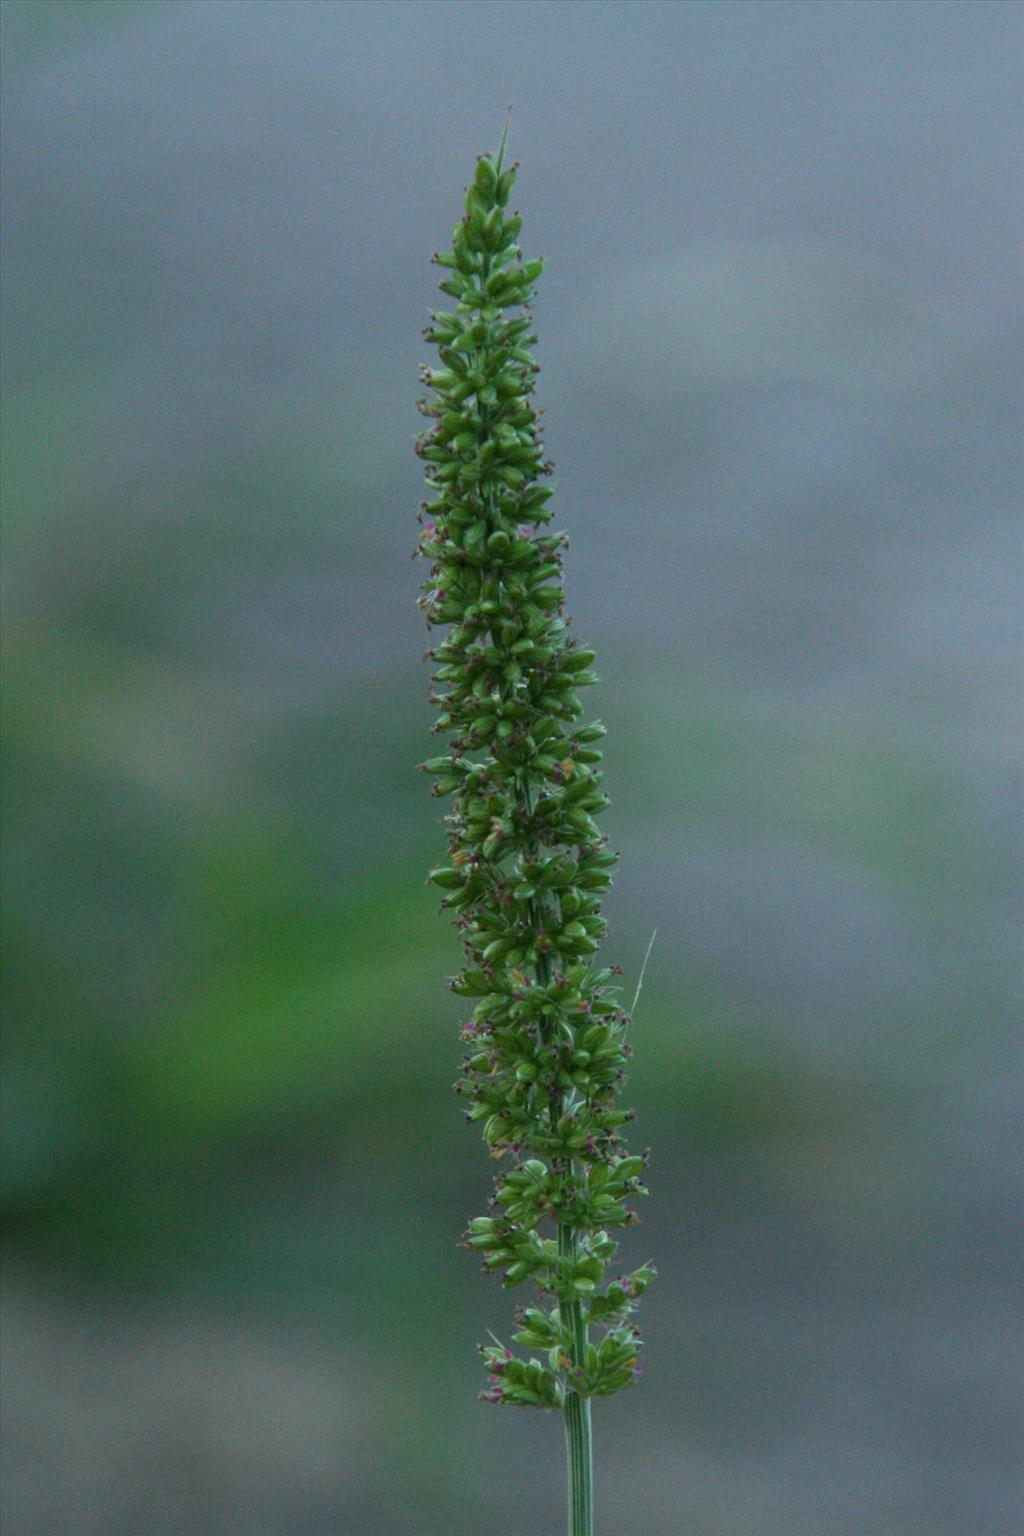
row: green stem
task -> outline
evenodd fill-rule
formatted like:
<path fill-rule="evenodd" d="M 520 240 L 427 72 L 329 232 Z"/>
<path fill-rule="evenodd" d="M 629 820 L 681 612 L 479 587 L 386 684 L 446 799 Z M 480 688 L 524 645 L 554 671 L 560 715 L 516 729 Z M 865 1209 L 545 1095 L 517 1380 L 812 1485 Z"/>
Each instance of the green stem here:
<path fill-rule="evenodd" d="M 568 1536 L 593 1536 L 593 1473 L 590 1399 L 569 1390 L 564 1407 L 566 1442 L 568 1493 Z M 574 1367 L 582 1367 L 585 1363 L 588 1331 L 579 1299 L 559 1304 L 559 1313 L 573 1339 L 571 1354 Z M 575 1261 L 577 1254 L 576 1232 L 572 1226 L 558 1224 L 557 1229 L 559 1256 Z M 538 983 L 545 986 L 550 979 L 550 963 L 547 955 L 542 953 L 537 958 L 536 972 Z M 528 815 L 532 808 L 529 780 L 523 780 L 521 802 Z M 562 1110 L 561 1097 L 557 1095 L 551 1106 L 552 1129 Z M 535 919 L 539 927 L 539 911 Z"/>
<path fill-rule="evenodd" d="M 568 1536 L 593 1536 L 593 1479 L 590 1399 L 569 1390 L 564 1407 L 566 1438 L 568 1486 Z M 587 1329 L 579 1300 L 560 1304 L 559 1311 L 573 1338 L 572 1358 L 574 1366 L 582 1367 L 586 1361 Z M 575 1259 L 577 1252 L 576 1232 L 571 1226 L 557 1225 L 559 1255 Z M 529 816 L 532 810 L 532 800 L 528 775 L 523 774 L 518 801 Z M 550 978 L 550 963 L 547 955 L 542 953 L 537 958 L 536 974 L 539 985 L 546 985 Z M 560 1096 L 556 1096 L 551 1105 L 552 1128 L 561 1112 Z M 499 171 L 504 152 L 508 123 L 507 119 L 497 162 Z M 489 253 L 483 263 L 484 282 L 492 269 Z M 490 525 L 493 514 L 493 495 L 488 493 L 487 500 Z M 481 425 L 489 425 L 489 411 L 481 410 Z M 494 644 L 500 645 L 499 634 L 491 633 Z M 535 909 L 536 918 L 539 927 L 539 910 Z"/>
<path fill-rule="evenodd" d="M 568 1536 L 593 1536 L 593 1484 L 590 1400 L 570 1391 L 567 1395 L 564 1410 L 569 1500 L 568 1517 Z M 575 1364 L 582 1364 L 585 1357 L 587 1328 L 583 1320 L 581 1303 L 577 1300 L 561 1304 L 560 1311 L 574 1338 L 573 1358 Z M 558 1231 L 559 1253 L 564 1257 L 575 1258 L 576 1242 L 573 1228 L 559 1226 Z"/>

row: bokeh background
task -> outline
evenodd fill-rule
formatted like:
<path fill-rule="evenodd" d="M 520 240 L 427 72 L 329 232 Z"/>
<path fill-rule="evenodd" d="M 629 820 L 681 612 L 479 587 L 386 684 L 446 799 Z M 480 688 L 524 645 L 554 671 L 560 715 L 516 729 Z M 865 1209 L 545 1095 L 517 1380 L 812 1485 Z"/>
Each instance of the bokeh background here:
<path fill-rule="evenodd" d="M 630 1536 L 1015 1536 L 1021 1528 L 1020 1139 L 1020 301 L 1022 10 L 1002 3 L 312 3 L 308 0 L 8 0 L 4 7 L 5 1247 L 4 1536 L 547 1536 L 563 1524 L 561 1426 L 551 1417 L 482 1408 L 475 1340 L 507 1331 L 513 1304 L 454 1243 L 493 1171 L 451 1096 L 460 1012 L 444 986 L 458 953 L 423 879 L 442 842 L 438 808 L 413 766 L 430 751 L 425 632 L 415 606 L 419 331 L 436 293 L 428 254 L 445 240 L 476 152 L 495 145 L 509 100 L 526 252 L 550 259 L 537 302 L 542 384 L 576 631 L 597 647 L 603 684 L 587 698 L 608 724 L 606 828 L 622 855 L 608 948 L 631 992 L 652 930 L 659 930 L 635 1023 L 637 1144 L 653 1146 L 652 1196 L 623 1256 L 662 1270 L 643 1308 L 648 1350 L 642 1386 L 597 1409 L 599 1530 Z"/>

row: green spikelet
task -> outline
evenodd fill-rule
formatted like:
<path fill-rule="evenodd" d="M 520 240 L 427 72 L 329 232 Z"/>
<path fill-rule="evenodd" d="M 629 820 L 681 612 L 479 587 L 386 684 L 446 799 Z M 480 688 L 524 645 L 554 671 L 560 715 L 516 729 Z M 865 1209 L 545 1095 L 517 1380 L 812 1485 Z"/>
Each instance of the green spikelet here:
<path fill-rule="evenodd" d="M 627 1018 L 608 970 L 594 960 L 606 928 L 599 904 L 615 861 L 595 821 L 607 804 L 599 773 L 601 724 L 582 722 L 581 691 L 595 682 L 592 653 L 571 640 L 563 610 L 562 563 L 566 536 L 549 530 L 551 496 L 533 401 L 536 371 L 529 303 L 544 262 L 520 259 L 518 215 L 504 212 L 516 173 L 499 156 L 480 156 L 449 251 L 435 256 L 454 309 L 433 313 L 424 335 L 437 346 L 440 365 L 422 371 L 430 392 L 419 407 L 432 424 L 418 440 L 429 492 L 420 547 L 431 568 L 420 602 L 429 625 L 449 627 L 434 651 L 436 731 L 448 738 L 449 752 L 422 765 L 434 778 L 433 793 L 452 796 L 446 861 L 431 875 L 459 929 L 467 963 L 451 989 L 477 1002 L 462 1034 L 468 1049 L 456 1088 L 494 1157 L 503 1159 L 491 1216 L 472 1221 L 465 1241 L 509 1287 L 531 1280 L 544 1304 L 527 1312 L 514 1340 L 542 1357 L 516 1357 L 499 1344 L 483 1350 L 491 1381 L 488 1401 L 563 1409 L 569 1435 L 572 1536 L 590 1531 L 589 1399 L 631 1384 L 641 1341 L 628 1318 L 655 1271 L 648 1264 L 610 1282 L 606 1272 L 617 1246 L 608 1231 L 632 1223 L 645 1158 L 627 1155 L 620 1128 L 633 1115 L 617 1104 L 629 1054 Z"/>

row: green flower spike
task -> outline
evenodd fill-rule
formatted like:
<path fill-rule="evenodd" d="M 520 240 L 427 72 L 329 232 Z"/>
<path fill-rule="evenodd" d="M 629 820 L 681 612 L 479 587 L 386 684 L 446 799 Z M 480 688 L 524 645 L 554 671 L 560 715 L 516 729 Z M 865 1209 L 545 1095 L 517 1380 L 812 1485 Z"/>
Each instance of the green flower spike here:
<path fill-rule="evenodd" d="M 616 859 L 594 821 L 608 802 L 601 787 L 600 723 L 580 724 L 582 691 L 594 682 L 593 653 L 571 640 L 563 613 L 562 558 L 566 536 L 549 531 L 551 493 L 532 399 L 536 373 L 529 303 L 544 262 L 520 259 L 518 215 L 505 213 L 517 168 L 498 156 L 480 156 L 448 252 L 434 256 L 455 309 L 433 313 L 424 335 L 437 346 L 441 366 L 422 371 L 430 393 L 418 406 L 432 424 L 416 443 L 428 477 L 420 550 L 431 566 L 420 602 L 429 624 L 450 628 L 434 651 L 436 724 L 450 750 L 423 763 L 438 797 L 452 796 L 446 862 L 430 874 L 460 932 L 466 962 L 450 988 L 474 1004 L 462 1034 L 468 1051 L 456 1088 L 494 1157 L 503 1161 L 489 1215 L 472 1220 L 464 1241 L 508 1287 L 530 1280 L 542 1304 L 519 1312 L 512 1342 L 535 1354 L 515 1355 L 501 1344 L 481 1348 L 490 1379 L 487 1401 L 562 1410 L 567 1427 L 570 1536 L 592 1533 L 590 1400 L 629 1385 L 637 1372 L 640 1338 L 628 1318 L 655 1272 L 648 1264 L 614 1280 L 606 1274 L 617 1247 L 608 1230 L 632 1223 L 646 1157 L 628 1155 L 620 1131 L 633 1114 L 616 1103 L 630 1053 L 627 1014 L 619 1003 L 612 971 L 594 960 L 606 927 L 599 905 Z"/>

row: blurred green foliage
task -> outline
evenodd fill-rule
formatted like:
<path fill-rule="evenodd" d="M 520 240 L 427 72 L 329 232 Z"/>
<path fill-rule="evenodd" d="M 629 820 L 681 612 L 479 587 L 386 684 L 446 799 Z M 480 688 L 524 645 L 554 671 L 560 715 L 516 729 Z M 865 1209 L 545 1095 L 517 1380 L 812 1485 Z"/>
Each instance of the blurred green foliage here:
<path fill-rule="evenodd" d="M 144 482 L 108 500 L 88 488 L 91 470 L 105 484 L 111 405 L 101 381 L 56 370 L 17 388 L 4 419 L 8 603 L 4 721 L 6 968 L 4 1191 L 7 1233 L 24 1250 L 94 1267 L 124 1283 L 277 1285 L 301 1255 L 320 1252 L 324 1293 L 338 1249 L 322 1239 L 323 1202 L 332 1180 L 375 1182 L 404 1149 L 428 1146 L 444 1171 L 432 1189 L 436 1230 L 449 1244 L 478 1184 L 449 1085 L 458 1062 L 457 1008 L 437 984 L 456 962 L 455 937 L 436 921 L 424 874 L 440 841 L 439 810 L 412 766 L 429 751 L 426 669 L 417 670 L 414 633 L 398 678 L 394 663 L 260 660 L 217 640 L 225 610 L 275 615 L 276 594 L 326 561 L 346 594 L 403 541 L 381 542 L 354 513 L 372 476 L 356 464 L 346 487 L 327 434 L 209 469 L 184 484 Z M 981 884 L 983 847 L 957 794 L 911 758 L 831 726 L 762 716 L 678 673 L 638 688 L 605 689 L 612 835 L 641 861 L 652 835 L 661 854 L 683 854 L 690 833 L 785 840 L 851 870 L 925 921 L 968 903 Z M 784 1145 L 789 1138 L 832 1136 L 857 1111 L 847 1093 L 785 1047 L 766 1004 L 722 968 L 707 965 L 669 928 L 656 946 L 638 1021 L 636 1080 L 641 1139 L 656 1141 L 669 1185 L 688 1149 Z M 299 1232 L 295 1214 L 267 1216 L 259 1190 L 304 1167 L 317 1191 Z M 373 1220 L 339 1227 L 373 1265 Z M 635 967 L 647 938 L 619 909 Z M 616 658 L 620 681 L 635 663 Z M 269 1235 L 253 1253 L 253 1227 Z"/>

